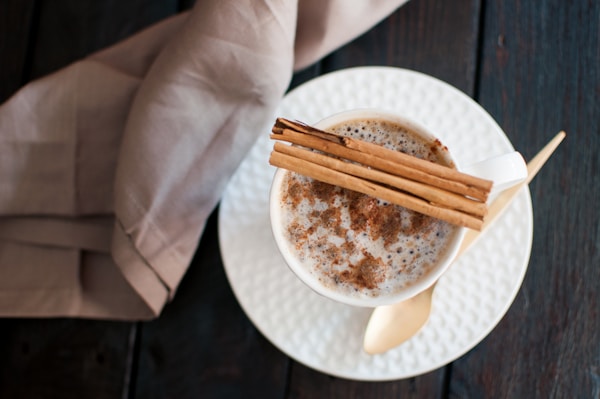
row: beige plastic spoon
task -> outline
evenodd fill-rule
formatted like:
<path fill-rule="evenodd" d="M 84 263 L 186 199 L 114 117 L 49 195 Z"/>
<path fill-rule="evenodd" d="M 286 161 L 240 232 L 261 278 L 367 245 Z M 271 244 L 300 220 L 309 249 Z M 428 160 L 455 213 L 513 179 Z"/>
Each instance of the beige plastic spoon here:
<path fill-rule="evenodd" d="M 424 325 L 429 318 L 433 293 L 436 282 L 431 287 L 412 298 L 393 305 L 383 306 L 375 308 L 366 327 L 363 345 L 365 352 L 372 354 L 379 354 L 398 346 L 416 334 Z M 493 201 L 489 208 L 482 231 L 468 230 L 461 246 L 455 258 L 457 259 L 479 238 L 481 234 L 507 207 L 519 192 L 521 188 L 530 182 L 555 150 L 566 135 L 562 130 L 527 164 L 528 174 L 526 180 L 503 192 Z"/>

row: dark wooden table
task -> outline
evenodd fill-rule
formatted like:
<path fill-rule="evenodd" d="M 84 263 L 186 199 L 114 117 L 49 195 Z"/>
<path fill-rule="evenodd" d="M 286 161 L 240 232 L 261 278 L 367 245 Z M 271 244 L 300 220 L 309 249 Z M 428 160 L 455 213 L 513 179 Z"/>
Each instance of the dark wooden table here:
<path fill-rule="evenodd" d="M 420 398 L 600 398 L 600 254 L 600 41 L 600 2 L 592 0 L 453 0 L 413 0 L 369 32 L 293 78 L 293 86 L 330 71 L 359 65 L 387 65 L 414 69 L 445 80 L 471 96 L 492 115 L 527 159 L 563 128 L 569 136 L 531 186 L 534 214 L 534 238 L 529 268 L 517 298 L 497 327 L 474 349 L 447 366 L 415 378 L 383 383 L 350 381 L 325 375 L 303 366 L 279 351 L 256 330 L 239 306 L 226 279 L 219 251 L 215 213 L 211 218 L 195 258 L 175 298 L 159 319 L 149 322 L 115 322 L 63 319 L 38 320 L 0 319 L 0 398 L 369 398 L 409 397 Z M 164 0 L 0 0 L 0 101 L 4 101 L 22 85 L 123 38 L 156 21 L 192 6 L 190 1 Z"/>

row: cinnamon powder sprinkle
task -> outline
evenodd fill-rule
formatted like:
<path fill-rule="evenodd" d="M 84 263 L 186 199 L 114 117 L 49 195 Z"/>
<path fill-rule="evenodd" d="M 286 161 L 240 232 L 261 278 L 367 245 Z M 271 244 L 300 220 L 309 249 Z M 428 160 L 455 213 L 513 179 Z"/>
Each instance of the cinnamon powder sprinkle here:
<path fill-rule="evenodd" d="M 450 224 L 377 199 L 363 194 L 311 179 L 295 173 L 288 172 L 283 185 L 288 187 L 282 197 L 282 205 L 289 220 L 283 222 L 289 239 L 296 251 L 297 255 L 326 286 L 352 294 L 372 296 L 386 295 L 411 284 L 429 271 L 435 261 L 445 249 L 445 244 L 456 229 Z M 434 162 L 439 162 L 446 150 L 440 142 L 429 143 L 419 142 L 409 133 L 397 137 L 398 127 L 383 123 L 370 125 L 366 123 L 358 129 L 358 134 L 367 136 L 366 139 L 394 148 L 399 146 Z M 339 127 L 337 134 L 341 132 L 346 127 Z"/>
<path fill-rule="evenodd" d="M 363 235 L 374 241 L 382 239 L 387 250 L 391 252 L 398 252 L 395 246 L 399 235 L 411 235 L 428 229 L 435 219 L 389 204 L 382 206 L 376 198 L 313 180 L 308 179 L 302 185 L 296 180 L 283 199 L 292 209 L 300 207 L 303 200 L 310 198 L 317 198 L 328 206 L 323 211 L 313 210 L 310 215 L 316 222 L 304 227 L 296 221 L 288 225 L 288 233 L 297 250 L 305 243 L 311 240 L 317 225 L 329 230 L 332 234 L 326 238 L 338 237 L 341 245 L 334 245 L 324 238 L 312 242 L 311 247 L 317 248 L 329 265 L 348 264 L 344 271 L 330 274 L 331 280 L 353 285 L 357 290 L 374 289 L 385 280 L 389 265 L 383 259 L 363 250 L 361 258 L 355 262 L 348 262 L 349 254 L 356 252 L 356 244 L 348 238 L 350 229 L 354 236 Z M 335 205 L 335 197 L 344 197 L 348 202 L 350 228 L 343 227 L 341 207 Z M 405 217 L 408 211 L 410 217 Z M 418 253 L 413 257 L 418 258 Z"/>

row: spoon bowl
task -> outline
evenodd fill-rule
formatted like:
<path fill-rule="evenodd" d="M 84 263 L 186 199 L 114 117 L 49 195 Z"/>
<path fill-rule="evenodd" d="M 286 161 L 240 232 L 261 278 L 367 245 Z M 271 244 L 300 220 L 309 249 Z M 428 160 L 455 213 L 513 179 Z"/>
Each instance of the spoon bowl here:
<path fill-rule="evenodd" d="M 396 304 L 386 306 L 382 306 L 375 308 L 365 331 L 364 344 L 364 351 L 370 354 L 377 354 L 385 352 L 392 346 L 396 346 L 412 337 L 415 334 L 424 326 L 428 319 L 430 313 L 433 293 L 435 286 L 435 282 L 433 285 L 414 297 Z"/>

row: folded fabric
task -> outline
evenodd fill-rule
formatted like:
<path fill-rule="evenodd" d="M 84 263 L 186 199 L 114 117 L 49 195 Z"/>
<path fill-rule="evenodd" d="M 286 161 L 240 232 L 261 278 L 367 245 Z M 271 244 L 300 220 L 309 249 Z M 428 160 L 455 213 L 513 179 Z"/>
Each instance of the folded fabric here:
<path fill-rule="evenodd" d="M 259 134 L 268 131 L 277 106 L 288 85 L 293 71 L 305 67 L 363 32 L 401 5 L 406 0 L 364 1 L 348 7 L 343 0 L 267 1 L 235 0 L 202 0 L 189 12 L 168 19 L 112 47 L 92 55 L 53 74 L 28 84 L 0 107 L 0 316 L 44 317 L 61 316 L 138 320 L 156 317 L 175 292 L 190 263 L 206 221 L 230 177 Z"/>

